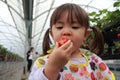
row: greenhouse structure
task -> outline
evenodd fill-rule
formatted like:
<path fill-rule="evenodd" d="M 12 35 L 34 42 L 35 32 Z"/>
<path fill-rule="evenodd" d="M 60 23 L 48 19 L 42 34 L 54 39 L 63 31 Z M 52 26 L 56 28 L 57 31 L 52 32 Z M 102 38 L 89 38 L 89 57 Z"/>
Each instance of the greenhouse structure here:
<path fill-rule="evenodd" d="M 43 46 L 42 46 L 44 38 L 45 32 L 49 29 L 50 25 L 50 19 L 53 12 L 57 7 L 63 4 L 68 3 L 73 3 L 78 5 L 84 9 L 88 14 L 89 18 L 90 27 L 94 27 L 100 30 L 103 36 L 104 40 L 104 49 L 100 56 L 114 74 L 116 79 L 114 80 L 120 80 L 120 0 L 0 0 L 0 80 L 28 80 L 29 74 L 31 74 L 27 72 L 27 54 L 28 50 L 32 47 L 34 48 L 33 55 L 33 63 L 36 61 L 38 52 L 39 56 L 44 56 L 43 50 Z M 83 43 L 82 47 L 87 48 L 89 43 L 95 35 L 91 33 L 88 39 Z M 55 45 L 55 43 L 52 38 L 49 34 L 51 41 L 51 47 Z M 72 80 L 74 79 L 70 79 L 68 80 Z M 104 80 L 108 80 L 110 79 L 106 79 Z"/>

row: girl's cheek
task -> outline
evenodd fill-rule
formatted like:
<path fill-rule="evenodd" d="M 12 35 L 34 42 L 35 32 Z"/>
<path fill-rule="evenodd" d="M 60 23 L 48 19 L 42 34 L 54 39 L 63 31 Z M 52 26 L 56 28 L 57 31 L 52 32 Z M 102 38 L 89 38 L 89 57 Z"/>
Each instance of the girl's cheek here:
<path fill-rule="evenodd" d="M 76 47 L 80 48 L 81 44 L 82 46 L 82 41 L 79 39 L 74 39 L 73 41 L 73 45 Z"/>

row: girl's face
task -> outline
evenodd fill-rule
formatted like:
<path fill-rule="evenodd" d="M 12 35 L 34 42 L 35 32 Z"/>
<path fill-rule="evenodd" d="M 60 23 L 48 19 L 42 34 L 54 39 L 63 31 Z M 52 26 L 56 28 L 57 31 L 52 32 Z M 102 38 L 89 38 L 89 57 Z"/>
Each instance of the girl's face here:
<path fill-rule="evenodd" d="M 57 42 L 62 38 L 60 37 L 65 37 L 71 40 L 72 41 L 75 48 L 76 49 L 80 48 L 80 47 L 85 39 L 87 38 L 90 33 L 90 32 L 88 29 L 87 31 L 85 27 L 80 25 L 74 15 L 73 18 L 73 22 L 71 23 L 68 22 L 68 12 L 64 12 L 60 18 L 56 23 L 56 24 L 53 25 L 51 31 L 50 32 L 52 36 L 54 41 Z"/>

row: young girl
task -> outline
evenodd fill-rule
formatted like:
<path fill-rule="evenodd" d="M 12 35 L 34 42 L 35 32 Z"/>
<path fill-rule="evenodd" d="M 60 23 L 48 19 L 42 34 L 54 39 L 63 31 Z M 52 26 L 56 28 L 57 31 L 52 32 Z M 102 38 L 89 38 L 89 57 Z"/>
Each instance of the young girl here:
<path fill-rule="evenodd" d="M 38 58 L 33 66 L 31 74 L 29 76 L 29 80 L 115 80 L 113 73 L 111 72 L 107 66 L 102 60 L 100 57 L 93 53 L 94 52 L 100 54 L 103 50 L 103 38 L 101 33 L 95 28 L 90 29 L 89 24 L 88 14 L 79 6 L 75 4 L 70 3 L 66 3 L 58 7 L 53 13 L 51 17 L 50 26 L 45 35 L 43 45 L 43 51 L 45 55 L 45 56 Z M 79 48 L 81 47 L 84 40 L 89 36 L 91 31 L 95 32 L 95 37 L 90 44 L 90 46 L 89 46 L 91 51 L 85 49 Z M 49 35 L 50 33 L 52 37 L 56 44 L 55 45 L 53 49 L 50 49 L 50 45 L 51 41 L 50 40 Z M 67 42 L 60 46 L 59 43 L 59 40 L 62 38 L 69 39 Z"/>

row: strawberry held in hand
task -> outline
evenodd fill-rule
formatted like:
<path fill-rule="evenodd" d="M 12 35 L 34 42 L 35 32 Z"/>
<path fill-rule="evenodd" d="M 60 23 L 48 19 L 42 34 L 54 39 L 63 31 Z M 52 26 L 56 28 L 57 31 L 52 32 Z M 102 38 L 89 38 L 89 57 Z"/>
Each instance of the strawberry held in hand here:
<path fill-rule="evenodd" d="M 58 43 L 59 48 L 61 46 L 69 40 L 68 38 L 61 38 Z M 47 51 L 47 53 L 51 53 L 53 51 L 54 47 L 54 45 L 52 48 Z"/>
<path fill-rule="evenodd" d="M 61 38 L 59 42 L 58 43 L 59 48 L 61 46 L 69 40 L 68 38 L 63 38 L 65 37 Z"/>

